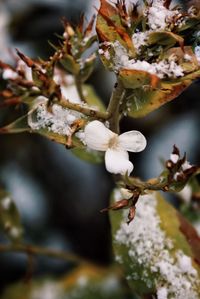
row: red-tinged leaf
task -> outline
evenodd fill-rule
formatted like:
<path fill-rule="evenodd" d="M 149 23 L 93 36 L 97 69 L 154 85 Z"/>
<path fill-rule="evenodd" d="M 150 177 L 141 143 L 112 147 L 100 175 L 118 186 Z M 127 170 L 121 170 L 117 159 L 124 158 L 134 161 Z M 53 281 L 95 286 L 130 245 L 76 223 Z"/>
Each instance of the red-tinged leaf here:
<path fill-rule="evenodd" d="M 179 213 L 177 213 L 178 218 L 180 223 L 180 230 L 184 235 L 186 237 L 187 241 L 190 245 L 191 249 L 193 253 L 195 262 L 200 266 L 200 238 L 196 231 L 186 219 Z"/>
<path fill-rule="evenodd" d="M 127 96 L 129 101 L 127 103 L 129 116 L 136 117 L 143 117 L 153 111 L 157 109 L 163 105 L 176 98 L 187 88 L 192 84 L 194 80 L 200 77 L 200 69 L 187 75 L 181 78 L 176 80 L 171 81 L 160 81 L 158 88 L 152 89 L 138 88 L 131 91 L 130 89 Z M 131 86 L 130 84 L 126 86 Z"/>
<path fill-rule="evenodd" d="M 123 84 L 125 88 L 131 89 L 142 88 L 143 86 L 147 86 L 151 89 L 152 88 L 156 88 L 158 85 L 160 81 L 160 79 L 155 75 L 149 73 L 145 71 L 139 70 L 122 69 L 119 73 L 119 77 Z"/>
<path fill-rule="evenodd" d="M 125 48 L 129 50 L 132 54 L 134 57 L 135 51 L 131 38 L 128 34 L 126 30 L 121 23 L 121 21 L 117 9 L 107 1 L 103 0 L 101 0 L 101 5 L 98 14 L 97 19 L 97 23 L 96 27 L 100 42 L 115 42 L 116 40 L 120 42 Z"/>

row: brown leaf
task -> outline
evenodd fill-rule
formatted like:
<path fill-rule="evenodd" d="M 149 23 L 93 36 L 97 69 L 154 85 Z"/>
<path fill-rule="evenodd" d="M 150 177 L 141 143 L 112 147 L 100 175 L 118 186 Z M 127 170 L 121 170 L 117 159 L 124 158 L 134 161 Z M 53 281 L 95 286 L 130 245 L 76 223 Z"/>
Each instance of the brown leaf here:
<path fill-rule="evenodd" d="M 194 261 L 200 265 L 200 238 L 197 233 L 196 231 L 188 221 L 179 213 L 177 213 L 180 223 L 180 231 L 183 233 L 187 240 L 190 245 L 192 251 L 194 255 Z"/>

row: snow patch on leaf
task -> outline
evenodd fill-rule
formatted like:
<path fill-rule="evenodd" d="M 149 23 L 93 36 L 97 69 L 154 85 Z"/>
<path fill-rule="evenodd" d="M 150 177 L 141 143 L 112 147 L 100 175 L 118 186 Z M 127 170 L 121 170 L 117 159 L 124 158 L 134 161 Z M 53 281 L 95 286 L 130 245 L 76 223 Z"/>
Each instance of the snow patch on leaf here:
<path fill-rule="evenodd" d="M 196 269 L 193 267 L 191 258 L 185 254 L 182 250 L 177 250 L 174 256 L 169 252 L 175 249 L 172 240 L 166 236 L 165 232 L 160 228 L 161 220 L 157 212 L 157 202 L 154 193 L 150 195 L 145 195 L 140 197 L 136 205 L 137 211 L 134 221 L 127 225 L 125 221 L 126 214 L 115 236 L 115 242 L 120 245 L 125 245 L 128 250 L 128 254 L 133 263 L 138 263 L 141 267 L 145 264 L 145 269 L 149 269 L 154 278 L 154 282 L 148 276 L 147 272 L 143 273 L 142 278 L 148 287 L 152 288 L 154 283 L 157 291 L 157 295 L 159 299 L 171 298 L 175 299 L 190 298 L 197 299 L 199 298 L 198 289 L 200 282 Z M 134 273 L 127 278 L 134 280 L 138 280 L 137 273 Z M 122 256 L 120 260 L 124 260 Z"/>

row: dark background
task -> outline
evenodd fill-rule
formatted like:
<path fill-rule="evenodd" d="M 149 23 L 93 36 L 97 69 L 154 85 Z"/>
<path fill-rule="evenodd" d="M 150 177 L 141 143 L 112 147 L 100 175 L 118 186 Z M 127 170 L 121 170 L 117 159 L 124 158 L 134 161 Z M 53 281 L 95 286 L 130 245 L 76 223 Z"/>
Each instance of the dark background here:
<path fill-rule="evenodd" d="M 65 250 L 70 250 L 90 260 L 103 264 L 108 264 L 112 260 L 110 229 L 108 216 L 98 211 L 108 205 L 110 193 L 114 185 L 111 176 L 107 173 L 102 165 L 96 165 L 88 164 L 76 158 L 62 146 L 54 143 L 36 135 L 21 134 L 17 135 L 0 136 L 0 184 L 11 193 L 21 214 L 23 223 L 25 227 L 25 237 L 28 242 Z M 139 175 L 146 179 L 158 175 L 162 168 L 160 158 L 168 159 L 174 143 L 178 146 L 182 153 L 186 150 L 190 162 L 194 164 L 200 161 L 199 141 L 200 137 L 199 130 L 200 120 L 199 116 L 200 106 L 199 96 L 200 90 L 199 82 L 196 82 L 175 101 L 168 104 L 143 119 L 134 120 L 127 118 L 121 124 L 122 132 L 133 129 L 140 130 L 147 137 L 148 145 L 144 152 L 131 156 L 135 166 L 135 175 Z M 10 49 L 18 48 L 28 56 L 45 58 L 53 52 L 48 43 L 48 39 L 55 44 L 57 39 L 55 33 L 62 34 L 61 18 L 64 16 L 74 24 L 78 21 L 80 14 L 84 11 L 91 16 L 91 7 L 95 5 L 95 1 L 67 0 L 9 0 L 0 2 L 0 59 L 11 63 Z M 0 267 L 2 275 L 0 275 L 0 287 L 12 282 L 23 276 L 26 268 L 26 257 L 20 254 L 1 254 L 0 259 Z M 105 72 L 99 61 L 90 80 L 106 104 L 107 104 L 114 81 L 113 76 Z M 35 268 L 35 275 L 54 273 L 65 273 L 70 266 L 66 263 L 45 258 L 38 258 Z M 10 111 L 4 110 L 0 114 L 0 124 L 3 125 L 8 118 Z M 0 240 L 4 242 L 4 237 L 0 235 Z"/>

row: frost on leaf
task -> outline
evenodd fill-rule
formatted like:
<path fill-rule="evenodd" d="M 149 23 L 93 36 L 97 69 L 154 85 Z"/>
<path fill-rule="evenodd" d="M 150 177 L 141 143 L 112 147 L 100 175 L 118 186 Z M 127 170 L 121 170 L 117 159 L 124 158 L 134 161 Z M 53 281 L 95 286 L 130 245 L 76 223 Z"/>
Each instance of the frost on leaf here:
<path fill-rule="evenodd" d="M 166 103 L 174 99 L 186 89 L 192 82 L 200 76 L 199 55 L 199 45 L 194 43 L 195 41 L 194 37 L 196 30 L 196 25 L 200 23 L 200 15 L 198 10 L 194 8 L 184 12 L 179 6 L 174 7 L 170 2 L 159 0 L 139 2 L 139 4 L 133 4 L 132 8 L 128 7 L 124 1 L 119 1 L 115 4 L 108 0 L 101 0 L 101 5 L 98 13 L 97 22 L 97 29 L 100 45 L 99 54 L 106 68 L 116 73 L 127 90 L 127 111 L 130 116 L 137 117 L 142 117 Z M 190 36 L 188 36 L 186 29 L 190 31 Z"/>
<path fill-rule="evenodd" d="M 200 244 L 200 240 L 191 225 L 186 220 L 184 230 L 181 229 L 182 225 L 179 216 L 178 212 L 159 195 L 155 193 L 151 194 L 140 196 L 136 206 L 136 214 L 134 219 L 130 224 L 126 224 L 127 211 L 123 211 L 121 215 L 117 219 L 111 215 L 111 220 L 113 232 L 113 243 L 117 262 L 118 261 L 124 269 L 129 286 L 140 295 L 149 294 L 154 294 L 160 299 L 165 295 L 166 299 L 171 298 L 175 299 L 188 298 L 198 299 L 200 295 L 200 271 L 198 262 L 198 256 L 199 252 L 194 252 L 194 246 L 190 239 L 194 240 L 195 244 Z"/>

